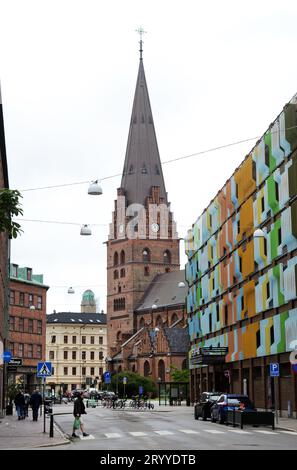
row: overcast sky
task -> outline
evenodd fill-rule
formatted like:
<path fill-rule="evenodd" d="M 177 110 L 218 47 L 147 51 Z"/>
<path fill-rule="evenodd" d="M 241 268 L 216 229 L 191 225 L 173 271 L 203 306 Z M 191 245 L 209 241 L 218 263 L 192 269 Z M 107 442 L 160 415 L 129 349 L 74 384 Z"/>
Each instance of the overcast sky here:
<path fill-rule="evenodd" d="M 88 0 L 30 1 L 0 0 L 0 66 L 10 187 L 21 190 L 45 186 L 87 181 L 122 172 L 138 66 L 138 37 L 135 29 L 142 25 L 147 32 L 144 38 L 144 63 L 161 158 L 163 161 L 243 139 L 261 135 L 297 90 L 297 66 L 296 55 L 297 33 L 297 4 L 295 0 L 241 2 L 237 1 L 163 0 L 114 1 Z M 24 218 L 31 219 L 78 223 L 73 225 L 22 222 L 24 234 L 12 243 L 12 262 L 31 267 L 36 274 L 43 273 L 45 283 L 49 286 L 47 311 L 79 311 L 81 296 L 85 289 L 91 288 L 100 300 L 100 309 L 106 309 L 106 241 L 117 188 L 120 184 L 120 176 L 103 182 L 104 196 L 87 196 L 88 183 L 64 188 L 23 192 Z M 181 237 L 191 225 L 253 146 L 252 142 L 163 166 L 165 182 Z M 80 237 L 80 224 L 94 224 L 92 237 Z M 66 294 L 69 286 L 75 287 L 75 295 Z M 183 254 L 181 264 L 186 262 Z"/>

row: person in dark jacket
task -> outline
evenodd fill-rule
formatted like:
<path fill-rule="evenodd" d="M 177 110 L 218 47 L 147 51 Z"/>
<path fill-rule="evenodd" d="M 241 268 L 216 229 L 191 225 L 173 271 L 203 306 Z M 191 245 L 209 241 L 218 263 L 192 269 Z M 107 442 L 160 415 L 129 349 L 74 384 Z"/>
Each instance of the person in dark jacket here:
<path fill-rule="evenodd" d="M 33 417 L 33 421 L 37 421 L 38 419 L 38 410 L 42 403 L 42 398 L 40 393 L 39 393 L 38 389 L 36 389 L 31 396 L 30 401 L 30 406 L 32 407 Z"/>
<path fill-rule="evenodd" d="M 25 400 L 24 395 L 22 391 L 19 391 L 16 395 L 14 400 L 18 417 L 18 420 L 21 420 L 25 418 Z"/>
<path fill-rule="evenodd" d="M 83 400 L 83 392 L 81 392 L 77 397 L 74 402 L 74 406 L 73 413 L 75 420 L 74 420 L 72 437 L 76 438 L 79 437 L 75 432 L 75 430 L 80 428 L 83 435 L 85 437 L 90 436 L 85 431 L 83 420 L 82 421 L 81 415 L 86 414 L 85 407 Z"/>

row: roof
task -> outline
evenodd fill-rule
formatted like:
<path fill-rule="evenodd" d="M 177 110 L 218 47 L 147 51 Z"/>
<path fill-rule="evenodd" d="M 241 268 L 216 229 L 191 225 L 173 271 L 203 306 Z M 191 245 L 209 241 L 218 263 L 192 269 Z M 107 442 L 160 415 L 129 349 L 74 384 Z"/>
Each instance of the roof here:
<path fill-rule="evenodd" d="M 185 270 L 179 270 L 177 271 L 172 271 L 168 273 L 157 275 L 149 286 L 136 310 L 138 312 L 145 310 L 152 310 L 152 305 L 155 305 L 159 308 L 185 304 L 185 300 L 187 291 L 185 277 Z M 185 287 L 180 287 L 178 286 L 180 282 L 185 282 Z"/>
<path fill-rule="evenodd" d="M 172 328 L 164 327 L 164 332 L 167 338 L 169 345 L 169 349 L 171 353 L 187 353 L 189 349 L 189 339 L 188 332 L 187 328 Z"/>
<path fill-rule="evenodd" d="M 7 161 L 6 153 L 5 136 L 4 126 L 3 113 L 2 104 L 1 87 L 1 83 L 0 86 L 0 163 L 2 167 L 1 173 L 3 171 L 4 188 L 9 188 L 8 174 Z"/>
<path fill-rule="evenodd" d="M 59 312 L 57 313 L 47 314 L 46 318 L 47 324 L 84 324 L 97 325 L 99 324 L 106 325 L 106 314 L 100 313 L 88 313 L 66 312 Z"/>
<path fill-rule="evenodd" d="M 31 268 L 25 267 L 19 267 L 18 265 L 11 263 L 10 266 L 10 280 L 15 282 L 19 282 L 30 285 L 33 285 L 44 288 L 49 289 L 49 286 L 45 285 L 43 282 L 43 275 L 41 274 L 33 274 Z M 17 276 L 14 276 L 13 271 L 13 267 L 17 267 Z M 30 271 L 31 273 L 31 279 L 28 279 L 28 271 Z"/>
<path fill-rule="evenodd" d="M 142 58 L 140 61 L 131 118 L 124 166 L 121 183 L 121 188 L 125 189 L 125 195 L 127 200 L 127 204 L 137 203 L 145 205 L 146 199 L 151 193 L 151 186 L 158 186 L 160 189 L 160 197 L 164 199 L 164 203 L 167 203 L 167 197 L 160 158 L 150 102 Z"/>

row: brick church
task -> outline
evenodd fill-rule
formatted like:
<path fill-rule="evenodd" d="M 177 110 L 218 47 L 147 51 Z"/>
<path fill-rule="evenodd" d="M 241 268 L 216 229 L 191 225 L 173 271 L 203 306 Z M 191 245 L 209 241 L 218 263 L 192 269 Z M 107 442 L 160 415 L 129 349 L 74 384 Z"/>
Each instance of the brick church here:
<path fill-rule="evenodd" d="M 150 377 L 155 381 L 170 381 L 170 365 L 180 369 L 187 368 L 188 340 L 185 299 L 186 295 L 185 275 L 184 270 L 180 270 L 179 241 L 165 186 L 143 63 L 141 39 L 140 44 L 140 59 L 121 185 L 117 192 L 107 245 L 107 332 L 109 369 L 117 372 L 128 370 Z"/>

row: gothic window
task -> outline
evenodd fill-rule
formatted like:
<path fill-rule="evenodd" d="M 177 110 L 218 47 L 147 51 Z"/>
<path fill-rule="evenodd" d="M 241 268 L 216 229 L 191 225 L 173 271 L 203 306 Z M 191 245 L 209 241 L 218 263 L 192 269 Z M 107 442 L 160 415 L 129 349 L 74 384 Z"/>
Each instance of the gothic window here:
<path fill-rule="evenodd" d="M 119 262 L 119 257 L 117 252 L 115 252 L 114 255 L 114 266 L 117 266 Z"/>
<path fill-rule="evenodd" d="M 118 276 L 118 272 L 116 269 L 114 272 L 114 279 L 118 279 L 119 275 Z"/>
<path fill-rule="evenodd" d="M 157 317 L 156 324 L 156 326 L 161 327 L 163 322 L 162 323 L 162 319 L 160 315 Z"/>
<path fill-rule="evenodd" d="M 145 321 L 143 317 L 140 319 L 139 326 L 139 328 L 143 328 L 145 324 Z"/>
<path fill-rule="evenodd" d="M 142 252 L 142 254 L 143 262 L 146 263 L 150 262 L 150 250 L 147 248 L 145 248 Z"/>
<path fill-rule="evenodd" d="M 120 254 L 120 264 L 125 264 L 125 253 L 123 249 Z"/>
<path fill-rule="evenodd" d="M 150 275 L 150 271 L 148 266 L 145 266 L 144 269 L 144 276 L 147 277 Z"/>
<path fill-rule="evenodd" d="M 118 299 L 114 299 L 114 311 L 118 311 L 125 310 L 125 298 L 120 298 Z"/>
<path fill-rule="evenodd" d="M 165 381 L 165 364 L 163 360 L 161 360 L 163 359 L 159 360 L 158 367 L 158 380 L 163 381 Z"/>
<path fill-rule="evenodd" d="M 144 376 L 147 377 L 149 376 L 150 372 L 150 366 L 149 361 L 146 360 L 144 364 Z"/>
<path fill-rule="evenodd" d="M 125 270 L 123 267 L 120 271 L 120 276 L 121 278 L 125 277 Z"/>
<path fill-rule="evenodd" d="M 171 254 L 169 250 L 166 250 L 163 254 L 163 259 L 165 264 L 171 264 Z"/>

